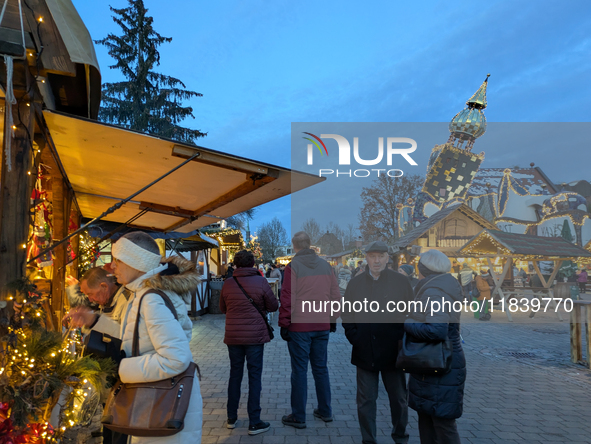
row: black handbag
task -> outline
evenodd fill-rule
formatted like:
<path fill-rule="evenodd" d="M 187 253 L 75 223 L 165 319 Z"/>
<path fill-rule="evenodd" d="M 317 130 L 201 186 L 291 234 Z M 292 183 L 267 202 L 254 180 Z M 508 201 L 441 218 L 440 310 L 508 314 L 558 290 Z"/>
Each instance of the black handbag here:
<path fill-rule="evenodd" d="M 424 375 L 443 375 L 449 372 L 451 369 L 453 346 L 449 338 L 439 342 L 417 342 L 413 340 L 412 336 L 405 332 L 399 350 L 396 362 L 396 368 L 408 373 Z"/>
<path fill-rule="evenodd" d="M 443 375 L 447 373 L 451 370 L 453 347 L 450 339 L 446 337 L 446 340 L 435 342 L 419 342 L 411 335 L 405 332 L 403 338 L 400 342 L 398 354 L 395 367 L 407 373 L 425 375 Z M 419 291 L 414 300 L 418 300 L 423 291 Z"/>
<path fill-rule="evenodd" d="M 110 358 L 118 364 L 125 356 L 125 352 L 121 348 L 122 342 L 120 339 L 99 331 L 91 330 L 84 340 L 84 356 L 91 356 L 99 358 Z"/>
<path fill-rule="evenodd" d="M 236 277 L 232 277 L 247 298 L 263 318 L 269 334 L 270 340 L 274 339 L 274 330 L 272 326 L 270 325 L 266 316 L 259 308 L 254 302 L 254 301 L 246 292 L 242 286 L 239 282 Z"/>

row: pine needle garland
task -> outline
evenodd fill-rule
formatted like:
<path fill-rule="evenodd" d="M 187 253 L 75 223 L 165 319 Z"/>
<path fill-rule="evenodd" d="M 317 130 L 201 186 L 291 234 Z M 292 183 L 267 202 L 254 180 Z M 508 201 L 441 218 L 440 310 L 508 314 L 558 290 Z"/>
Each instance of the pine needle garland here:
<path fill-rule="evenodd" d="M 109 359 L 97 360 L 87 356 L 81 356 L 81 345 L 75 331 L 68 330 L 65 334 L 47 330 L 39 319 L 44 319 L 46 315 L 43 311 L 39 295 L 35 293 L 34 287 L 30 281 L 23 280 L 12 283 L 11 288 L 17 292 L 16 301 L 21 301 L 21 308 L 18 315 L 14 316 L 8 329 L 8 335 L 0 340 L 8 345 L 1 350 L 0 359 L 0 410 L 9 412 L 5 420 L 0 413 L 0 428 L 13 437 L 45 433 L 45 437 L 57 438 L 69 427 L 76 425 L 76 409 L 93 390 L 101 392 L 107 385 L 107 377 L 116 375 L 116 367 L 113 361 Z M 54 434 L 48 422 L 54 408 L 59 403 L 60 423 Z"/>

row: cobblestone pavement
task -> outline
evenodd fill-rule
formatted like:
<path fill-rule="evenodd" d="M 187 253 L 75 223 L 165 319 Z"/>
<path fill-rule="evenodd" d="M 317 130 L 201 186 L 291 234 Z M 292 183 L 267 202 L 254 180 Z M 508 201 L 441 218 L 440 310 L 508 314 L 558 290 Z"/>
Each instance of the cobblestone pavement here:
<path fill-rule="evenodd" d="M 462 315 L 462 332 L 468 369 L 463 416 L 457 421 L 462 443 L 474 444 L 549 443 L 591 443 L 591 371 L 581 365 L 571 363 L 569 355 L 569 316 L 563 312 L 564 322 L 559 322 L 554 314 L 539 314 L 532 320 L 525 314 L 516 314 L 511 324 L 503 313 L 494 312 L 492 322 L 478 322 L 468 314 Z M 246 410 L 247 384 L 246 370 L 243 382 L 238 428 L 226 430 L 226 393 L 229 374 L 229 359 L 224 340 L 224 315 L 205 315 L 195 321 L 191 346 L 195 360 L 200 366 L 203 377 L 201 384 L 204 406 L 203 443 L 269 443 L 273 444 L 306 443 L 361 443 L 355 403 L 356 390 L 355 369 L 350 363 L 351 348 L 339 324 L 337 333 L 331 333 L 328 352 L 334 422 L 327 424 L 311 416 L 316 400 L 312 376 L 309 372 L 307 429 L 298 430 L 281 425 L 281 416 L 290 413 L 290 366 L 287 348 L 276 330 L 276 338 L 265 347 L 262 397 L 262 419 L 271 423 L 271 431 L 255 436 L 247 436 L 248 420 Z M 378 440 L 380 444 L 392 443 L 386 393 L 381 386 L 377 414 Z M 409 410 L 410 444 L 419 444 L 416 412 Z"/>

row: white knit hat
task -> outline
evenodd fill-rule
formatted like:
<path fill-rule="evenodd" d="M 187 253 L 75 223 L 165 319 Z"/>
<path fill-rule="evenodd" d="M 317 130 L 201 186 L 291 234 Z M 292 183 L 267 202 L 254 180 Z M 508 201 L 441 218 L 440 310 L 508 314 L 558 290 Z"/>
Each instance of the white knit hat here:
<path fill-rule="evenodd" d="M 139 271 L 147 272 L 158 267 L 163 257 L 159 254 L 150 252 L 132 242 L 124 237 L 122 237 L 112 246 L 112 257 Z"/>
<path fill-rule="evenodd" d="M 420 256 L 420 263 L 430 270 L 436 273 L 448 273 L 451 269 L 451 263 L 447 256 L 443 253 L 437 250 L 429 250 Z"/>

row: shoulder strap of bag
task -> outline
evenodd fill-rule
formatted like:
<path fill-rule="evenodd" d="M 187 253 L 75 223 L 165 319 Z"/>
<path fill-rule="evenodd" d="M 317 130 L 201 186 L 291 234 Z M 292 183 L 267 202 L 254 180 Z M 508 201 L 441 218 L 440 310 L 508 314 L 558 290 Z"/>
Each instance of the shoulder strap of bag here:
<path fill-rule="evenodd" d="M 234 281 L 236 282 L 238 286 L 246 297 L 251 303 L 263 318 L 265 322 L 266 325 L 268 325 L 267 317 L 265 315 L 255 303 L 253 299 L 248 295 L 236 277 L 233 277 Z"/>
<path fill-rule="evenodd" d="M 132 357 L 139 356 L 139 329 L 140 311 L 142 302 L 144 297 L 148 294 L 156 294 L 162 297 L 166 306 L 170 309 L 175 319 L 178 320 L 178 315 L 176 310 L 171 300 L 163 291 L 155 289 L 151 289 L 143 294 L 139 301 L 134 331 L 132 346 Z"/>

